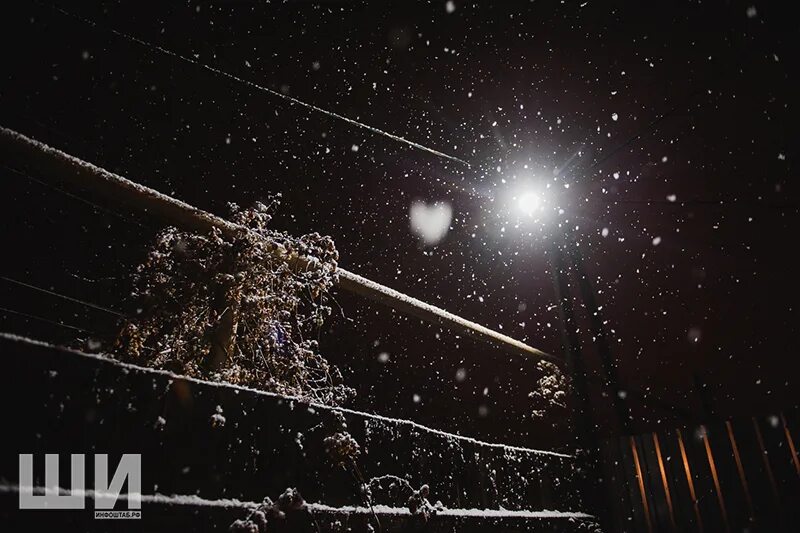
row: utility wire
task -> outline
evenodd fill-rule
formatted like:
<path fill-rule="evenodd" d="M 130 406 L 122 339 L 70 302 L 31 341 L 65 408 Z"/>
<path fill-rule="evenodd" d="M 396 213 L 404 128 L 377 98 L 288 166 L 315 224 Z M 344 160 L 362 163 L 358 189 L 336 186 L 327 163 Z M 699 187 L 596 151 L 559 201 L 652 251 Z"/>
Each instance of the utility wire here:
<path fill-rule="evenodd" d="M 40 287 L 0 275 L 0 279 L 13 284 L 24 287 L 79 304 L 120 317 L 126 316 L 114 310 L 91 303 Z"/>
<path fill-rule="evenodd" d="M 4 164 L 0 163 L 3 168 L 42 186 L 49 188 L 71 199 L 87 205 L 99 211 L 116 217 L 125 222 L 136 225 L 142 228 L 149 229 L 149 227 L 136 220 L 131 219 L 118 212 L 101 206 L 87 199 L 64 190 L 50 183 L 45 182 L 15 168 L 10 167 Z"/>
<path fill-rule="evenodd" d="M 387 137 L 393 140 L 438 156 L 470 167 L 469 163 L 462 159 L 428 147 L 378 128 L 350 118 L 335 112 L 327 110 L 274 90 L 249 80 L 234 75 L 163 47 L 110 27 L 101 27 L 98 23 L 54 5 L 49 5 L 52 9 L 82 22 L 94 28 L 108 31 L 131 42 L 135 43 L 150 49 L 205 69 L 219 76 L 230 79 L 255 89 L 283 99 L 289 102 L 343 121 L 353 126 L 368 130 L 373 133 Z"/>
<path fill-rule="evenodd" d="M 0 312 L 9 313 L 16 315 L 54 325 L 73 330 L 78 331 L 85 333 L 93 334 L 92 332 L 79 327 L 74 326 L 54 321 L 41 317 L 10 309 L 4 307 L 0 307 Z"/>

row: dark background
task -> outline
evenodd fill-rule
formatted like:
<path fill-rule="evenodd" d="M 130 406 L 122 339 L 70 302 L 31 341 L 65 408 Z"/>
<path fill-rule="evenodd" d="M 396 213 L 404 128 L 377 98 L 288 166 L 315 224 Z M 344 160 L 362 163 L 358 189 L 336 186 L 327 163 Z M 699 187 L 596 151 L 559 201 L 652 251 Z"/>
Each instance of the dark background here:
<path fill-rule="evenodd" d="M 21 2 L 4 6 L 0 24 L 0 117 L 2 124 L 207 210 L 224 215 L 226 201 L 248 205 L 272 192 L 285 196 L 275 227 L 295 233 L 317 231 L 334 236 L 343 267 L 555 354 L 563 355 L 551 260 L 555 246 L 579 247 L 584 257 L 632 412 L 634 432 L 673 426 L 683 418 L 773 413 L 796 403 L 797 350 L 798 190 L 792 167 L 798 155 L 794 97 L 798 92 L 796 55 L 797 18 L 776 3 L 508 2 L 474 4 L 455 0 L 452 14 L 443 2 L 238 2 L 161 3 L 81 2 L 62 6 L 97 23 L 95 27 L 43 4 Z M 554 420 L 532 421 L 527 394 L 537 386 L 534 364 L 340 293 L 336 297 L 348 319 L 336 318 L 322 337 L 322 353 L 341 366 L 360 394 L 353 407 L 490 439 L 545 446 L 565 446 L 565 436 L 551 429 Z M 128 291 L 125 275 L 142 257 L 161 221 L 131 215 L 104 201 L 92 204 L 2 167 L 2 276 L 124 311 Z M 104 338 L 115 330 L 115 316 L 45 295 L 3 279 L 0 284 L 3 329 L 63 343 L 78 336 Z M 114 35 L 112 27 L 246 79 L 469 161 L 469 168 L 304 108 Z M 450 230 L 438 247 L 424 247 L 410 231 L 408 212 L 413 199 L 450 202 L 455 214 Z M 504 198 L 528 182 L 540 187 L 549 182 L 549 217 L 530 226 L 506 209 Z M 588 358 L 597 364 L 592 336 L 585 325 L 580 330 Z M 609 401 L 595 388 L 593 402 L 601 409 Z M 458 368 L 467 370 L 464 382 L 455 380 Z"/>

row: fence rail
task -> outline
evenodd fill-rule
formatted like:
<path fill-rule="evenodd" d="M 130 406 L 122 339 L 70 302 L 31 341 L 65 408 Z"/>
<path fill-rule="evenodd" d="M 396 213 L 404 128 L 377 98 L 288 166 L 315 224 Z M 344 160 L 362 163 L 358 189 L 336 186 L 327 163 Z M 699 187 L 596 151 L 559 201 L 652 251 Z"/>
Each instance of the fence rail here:
<path fill-rule="evenodd" d="M 140 184 L 10 129 L 0 126 L 0 161 L 11 168 L 33 172 L 45 179 L 70 183 L 160 218 L 185 229 L 205 232 L 217 227 L 226 236 L 234 236 L 248 229 L 153 189 Z M 339 287 L 427 322 L 445 327 L 497 347 L 509 353 L 546 360 L 562 365 L 561 359 L 503 334 L 407 295 L 342 268 L 338 268 Z M 274 245 L 273 253 L 298 268 L 303 268 L 309 259 L 290 252 L 279 245 Z"/>

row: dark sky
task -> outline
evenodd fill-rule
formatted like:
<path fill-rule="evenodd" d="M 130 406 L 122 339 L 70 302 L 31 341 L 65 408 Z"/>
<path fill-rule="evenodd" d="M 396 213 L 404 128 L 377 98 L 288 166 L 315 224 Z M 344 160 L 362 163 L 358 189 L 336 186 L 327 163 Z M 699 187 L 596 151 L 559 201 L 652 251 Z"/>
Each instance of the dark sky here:
<path fill-rule="evenodd" d="M 595 291 L 624 390 L 629 391 L 635 430 L 674 424 L 665 403 L 699 416 L 701 403 L 692 380 L 707 384 L 710 407 L 718 416 L 773 412 L 796 402 L 798 313 L 798 188 L 791 169 L 798 155 L 796 119 L 798 19 L 773 3 L 725 2 L 463 2 L 195 2 L 150 4 L 105 2 L 61 3 L 69 11 L 96 22 L 95 27 L 42 4 L 15 2 L 1 17 L 0 115 L 3 124 L 210 211 L 224 215 L 226 201 L 248 204 L 279 191 L 285 200 L 275 226 L 296 233 L 316 231 L 334 236 L 344 267 L 556 354 L 563 354 L 551 263 L 555 246 L 579 247 Z M 430 425 L 523 442 L 542 442 L 545 427 L 525 419 L 525 396 L 536 385 L 532 364 L 340 294 L 338 299 L 350 321 L 338 319 L 322 340 L 323 352 L 349 371 L 361 394 L 356 407 L 413 418 Z M 159 222 L 101 211 L 3 168 L 5 276 L 121 309 L 126 292 L 122 275 L 140 259 Z M 114 35 L 112 27 L 240 77 L 470 162 L 468 167 L 307 109 Z M 92 330 L 113 330 L 113 321 L 71 309 L 4 282 L 1 306 Z M 454 214 L 448 233 L 437 246 L 425 246 L 410 229 L 409 209 L 414 200 L 448 203 Z M 6 312 L 7 328 L 58 340 L 72 332 Z M 545 206 L 533 218 L 520 214 L 510 198 L 526 190 L 537 190 Z M 590 362 L 597 358 L 584 316 L 580 333 Z M 464 382 L 454 380 L 459 367 L 467 370 Z"/>

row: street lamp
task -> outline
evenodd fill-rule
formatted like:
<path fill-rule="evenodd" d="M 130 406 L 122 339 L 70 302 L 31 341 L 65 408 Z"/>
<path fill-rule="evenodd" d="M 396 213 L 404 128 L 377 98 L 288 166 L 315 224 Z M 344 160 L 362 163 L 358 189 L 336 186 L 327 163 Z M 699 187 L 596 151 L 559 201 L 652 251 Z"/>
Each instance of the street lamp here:
<path fill-rule="evenodd" d="M 530 217 L 542 208 L 542 199 L 538 194 L 532 191 L 526 191 L 517 198 L 517 206 L 520 212 Z"/>

